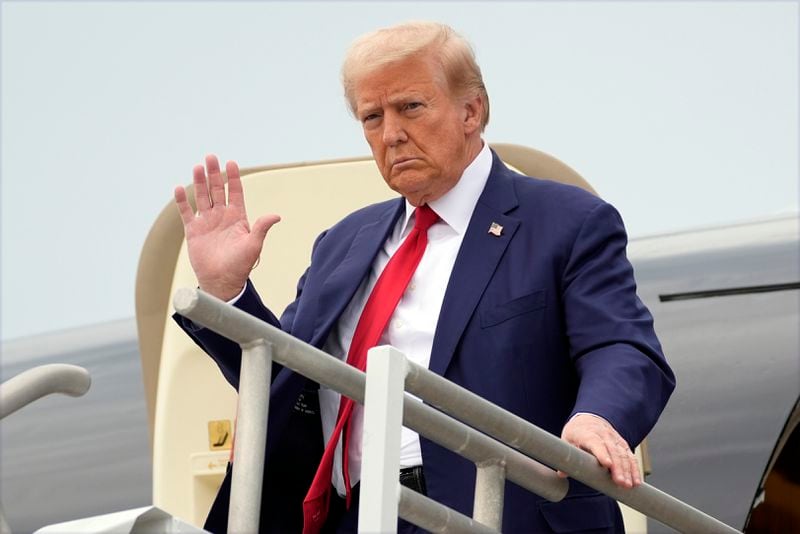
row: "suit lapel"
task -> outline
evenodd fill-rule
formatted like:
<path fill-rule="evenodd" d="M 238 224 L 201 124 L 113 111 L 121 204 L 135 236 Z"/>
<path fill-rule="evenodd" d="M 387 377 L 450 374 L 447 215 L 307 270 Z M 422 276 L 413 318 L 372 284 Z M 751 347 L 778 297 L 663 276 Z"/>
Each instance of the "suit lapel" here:
<path fill-rule="evenodd" d="M 504 176 L 508 171 L 497 156 L 493 153 L 493 166 L 485 188 L 475 208 L 455 263 L 445 294 L 433 343 L 429 368 L 437 374 L 444 375 L 466 326 L 520 223 L 518 219 L 505 215 L 519 204 L 517 199 L 512 180 Z M 494 223 L 503 227 L 502 231 L 488 232 Z"/>
<path fill-rule="evenodd" d="M 322 285 L 318 299 L 318 312 L 310 342 L 313 346 L 321 346 L 332 326 L 338 319 L 350 301 L 371 267 L 375 257 L 386 240 L 398 218 L 403 212 L 405 204 L 402 197 L 395 202 L 375 221 L 363 225 L 355 236 L 345 257 L 331 273 Z"/>

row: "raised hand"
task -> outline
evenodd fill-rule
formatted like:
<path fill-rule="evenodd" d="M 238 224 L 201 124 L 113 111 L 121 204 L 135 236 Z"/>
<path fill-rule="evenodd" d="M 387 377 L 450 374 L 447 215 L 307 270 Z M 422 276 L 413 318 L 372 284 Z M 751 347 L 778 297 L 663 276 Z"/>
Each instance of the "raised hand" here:
<path fill-rule="evenodd" d="M 641 479 L 638 463 L 636 458 L 625 441 L 605 419 L 589 414 L 576 414 L 567 422 L 562 432 L 562 439 L 594 455 L 600 464 L 610 471 L 613 481 L 619 486 L 626 488 L 632 488 L 641 484 Z M 559 472 L 560 476 L 565 477 L 565 473 Z"/>
<path fill-rule="evenodd" d="M 175 187 L 174 196 L 184 227 L 189 258 L 201 289 L 223 300 L 230 300 L 242 290 L 254 265 L 259 259 L 265 237 L 269 229 L 281 219 L 278 215 L 270 214 L 258 218 L 251 228 L 248 222 L 238 166 L 234 161 L 227 162 L 228 194 L 227 205 L 224 182 L 217 157 L 209 154 L 205 159 L 205 165 L 196 165 L 193 169 L 193 180 L 197 210 L 196 215 L 188 202 L 185 190 L 182 186 Z"/>

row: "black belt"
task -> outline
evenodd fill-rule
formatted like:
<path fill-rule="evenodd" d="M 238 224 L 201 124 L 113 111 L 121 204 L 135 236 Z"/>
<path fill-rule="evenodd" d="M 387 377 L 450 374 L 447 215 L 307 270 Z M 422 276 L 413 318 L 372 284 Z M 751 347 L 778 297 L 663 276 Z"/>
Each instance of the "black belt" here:
<path fill-rule="evenodd" d="M 399 477 L 401 485 L 409 488 L 423 495 L 427 495 L 426 483 L 422 466 L 415 466 L 401 469 Z"/>

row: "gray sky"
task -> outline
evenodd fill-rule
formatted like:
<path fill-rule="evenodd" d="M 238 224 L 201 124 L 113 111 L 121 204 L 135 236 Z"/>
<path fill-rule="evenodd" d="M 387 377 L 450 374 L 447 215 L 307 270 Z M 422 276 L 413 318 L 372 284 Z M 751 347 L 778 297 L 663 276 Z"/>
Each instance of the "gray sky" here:
<path fill-rule="evenodd" d="M 171 197 L 173 186 L 191 181 L 191 167 L 209 151 L 247 166 L 363 155 L 369 152 L 358 125 L 346 112 L 338 80 L 339 64 L 350 41 L 370 29 L 412 19 L 434 19 L 451 24 L 474 43 L 491 99 L 492 117 L 485 139 L 533 146 L 557 156 L 584 175 L 602 196 L 620 208 L 632 237 L 798 211 L 798 2 L 298 2 L 174 2 L 2 2 L 2 7 L 2 111 L 0 335 L 5 339 L 130 317 L 134 314 L 134 283 L 139 252 L 152 222 Z"/>

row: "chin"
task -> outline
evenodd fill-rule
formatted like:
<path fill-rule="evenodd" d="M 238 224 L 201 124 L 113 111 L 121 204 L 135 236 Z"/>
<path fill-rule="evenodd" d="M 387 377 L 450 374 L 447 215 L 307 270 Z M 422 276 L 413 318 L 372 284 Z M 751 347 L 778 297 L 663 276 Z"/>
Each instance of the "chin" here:
<path fill-rule="evenodd" d="M 425 195 L 424 179 L 417 177 L 401 176 L 403 177 L 395 177 L 388 181 L 389 187 L 411 201 L 412 199 L 421 197 Z"/>

